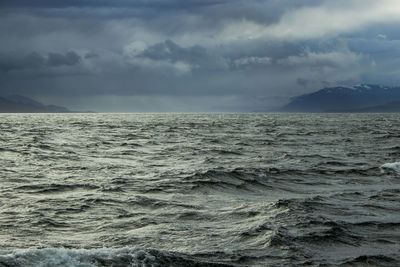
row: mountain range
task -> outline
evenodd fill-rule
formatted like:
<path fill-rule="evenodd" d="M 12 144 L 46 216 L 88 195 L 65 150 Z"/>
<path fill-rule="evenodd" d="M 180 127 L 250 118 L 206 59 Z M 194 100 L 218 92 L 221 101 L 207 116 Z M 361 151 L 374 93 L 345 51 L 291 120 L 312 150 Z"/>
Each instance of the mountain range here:
<path fill-rule="evenodd" d="M 362 84 L 361 85 L 351 86 L 352 87 L 342 86 L 325 88 L 312 93 L 302 95 L 295 97 L 286 105 L 277 111 L 284 112 L 379 112 L 400 112 L 400 87 L 391 87 L 378 85 Z"/>
<path fill-rule="evenodd" d="M 72 112 L 64 107 L 53 105 L 45 105 L 30 98 L 24 96 L 16 95 L 7 95 L 9 96 L 0 97 L 0 113 L 67 113 Z"/>

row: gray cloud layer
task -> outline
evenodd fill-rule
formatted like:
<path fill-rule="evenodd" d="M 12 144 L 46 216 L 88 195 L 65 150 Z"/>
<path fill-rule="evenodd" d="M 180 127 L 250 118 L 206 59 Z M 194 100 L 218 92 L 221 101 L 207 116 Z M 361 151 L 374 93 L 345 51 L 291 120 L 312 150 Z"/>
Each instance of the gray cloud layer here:
<path fill-rule="evenodd" d="M 218 111 L 247 111 L 267 109 L 283 103 L 289 97 L 318 89 L 327 85 L 363 83 L 399 84 L 400 35 L 398 31 L 400 19 L 400 3 L 396 0 L 345 0 L 332 1 L 324 0 L 292 1 L 288 0 L 233 0 L 193 0 L 117 1 L 95 0 L 68 1 L 54 0 L 30 1 L 6 0 L 0 4 L 0 33 L 3 37 L 0 46 L 0 94 L 17 93 L 35 97 L 40 100 L 63 104 L 76 109 L 85 108 L 107 111 Z"/>
<path fill-rule="evenodd" d="M 21 57 L 20 56 L 0 55 L 0 68 L 3 72 L 14 71 L 25 69 L 36 69 L 48 67 L 70 66 L 78 64 L 81 58 L 79 55 L 72 51 L 70 51 L 64 54 L 58 53 L 50 53 L 46 56 L 43 56 L 36 52 L 32 52 L 25 56 Z"/>

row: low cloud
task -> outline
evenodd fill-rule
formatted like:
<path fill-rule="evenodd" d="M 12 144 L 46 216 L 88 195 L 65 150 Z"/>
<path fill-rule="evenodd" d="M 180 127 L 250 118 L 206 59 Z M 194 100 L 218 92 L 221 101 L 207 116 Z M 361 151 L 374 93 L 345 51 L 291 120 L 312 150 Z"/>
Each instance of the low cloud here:
<path fill-rule="evenodd" d="M 92 52 L 87 52 L 84 56 L 85 59 L 97 58 L 100 56 L 96 53 Z"/>
<path fill-rule="evenodd" d="M 321 71 L 332 68 L 335 69 L 342 69 L 347 68 L 351 66 L 359 65 L 362 59 L 363 59 L 361 55 L 352 52 L 347 50 L 348 51 L 335 51 L 324 53 L 307 51 L 300 55 L 295 55 L 279 60 L 278 63 L 279 64 L 286 67 L 295 67 L 308 68 L 314 71 Z"/>
<path fill-rule="evenodd" d="M 144 67 L 148 69 L 164 67 L 168 68 L 169 67 L 175 70 L 179 74 L 189 73 L 193 71 L 213 71 L 227 68 L 227 65 L 225 61 L 222 57 L 210 54 L 206 49 L 200 46 L 182 47 L 170 40 L 166 40 L 166 41 L 149 46 L 142 42 L 136 41 L 126 46 L 125 47 L 124 51 L 127 56 L 128 62 L 138 66 Z"/>
<path fill-rule="evenodd" d="M 310 82 L 311 81 L 306 79 L 300 78 L 299 77 L 296 81 L 296 82 L 298 85 L 306 87 Z"/>
<path fill-rule="evenodd" d="M 272 59 L 269 57 L 257 57 L 252 56 L 248 57 L 242 57 L 234 60 L 234 64 L 235 66 L 241 68 L 239 67 L 258 66 L 264 66 L 269 65 L 272 63 Z"/>
<path fill-rule="evenodd" d="M 81 59 L 79 55 L 78 55 L 74 52 L 70 51 L 72 52 L 67 52 L 66 54 L 54 53 L 49 53 L 47 60 L 47 66 L 52 67 L 56 67 L 65 65 L 67 66 L 71 66 L 79 63 L 80 59 Z"/>
<path fill-rule="evenodd" d="M 28 55 L 21 57 L 16 56 L 4 55 L 0 56 L 0 69 L 4 72 L 19 70 L 28 69 L 37 69 L 49 67 L 72 66 L 78 64 L 82 58 L 76 53 L 71 51 L 64 54 L 58 53 L 49 53 L 46 57 L 36 52 L 29 53 Z"/>

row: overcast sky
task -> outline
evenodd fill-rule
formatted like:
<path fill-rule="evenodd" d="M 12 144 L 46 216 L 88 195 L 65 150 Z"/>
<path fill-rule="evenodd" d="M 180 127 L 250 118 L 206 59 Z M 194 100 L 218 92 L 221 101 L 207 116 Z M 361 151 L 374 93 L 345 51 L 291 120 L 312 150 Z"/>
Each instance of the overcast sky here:
<path fill-rule="evenodd" d="M 89 110 L 109 112 L 212 111 L 253 111 L 266 110 L 283 104 L 291 97 L 328 86 L 367 83 L 377 83 L 387 85 L 400 85 L 400 0 L 394 0 L 147 0 L 1 0 L 0 5 L 0 95 L 19 94 L 31 97 L 48 104 L 63 105 L 75 110 Z"/>

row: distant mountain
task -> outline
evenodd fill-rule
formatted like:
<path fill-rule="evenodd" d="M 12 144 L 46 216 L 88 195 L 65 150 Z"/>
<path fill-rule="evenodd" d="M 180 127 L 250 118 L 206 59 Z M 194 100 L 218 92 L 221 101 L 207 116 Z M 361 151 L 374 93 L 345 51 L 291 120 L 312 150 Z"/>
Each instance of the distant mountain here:
<path fill-rule="evenodd" d="M 292 99 L 291 102 L 279 110 L 285 112 L 399 112 L 400 94 L 400 87 L 391 87 L 376 85 L 358 85 L 351 87 L 347 87 L 341 86 L 337 87 L 325 88 L 313 93 L 301 95 Z"/>
<path fill-rule="evenodd" d="M 64 107 L 52 105 L 45 105 L 27 97 L 22 96 L 18 95 L 10 95 L 8 96 L 0 97 L 0 113 L 67 113 L 71 111 Z"/>

